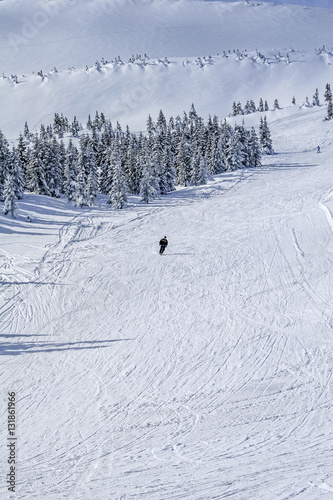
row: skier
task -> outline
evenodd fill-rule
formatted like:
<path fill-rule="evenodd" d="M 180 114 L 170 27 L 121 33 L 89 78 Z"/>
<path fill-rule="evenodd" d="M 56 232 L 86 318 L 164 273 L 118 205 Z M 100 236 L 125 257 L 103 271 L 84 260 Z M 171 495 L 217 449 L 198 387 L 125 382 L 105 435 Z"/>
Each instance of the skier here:
<path fill-rule="evenodd" d="M 317 153 L 320 153 L 320 146 L 318 146 L 317 149 Z"/>
<path fill-rule="evenodd" d="M 160 247 L 160 249 L 159 253 L 162 254 L 163 254 L 164 251 L 168 244 L 168 241 L 165 235 L 164 238 L 161 239 L 159 243 Z"/>

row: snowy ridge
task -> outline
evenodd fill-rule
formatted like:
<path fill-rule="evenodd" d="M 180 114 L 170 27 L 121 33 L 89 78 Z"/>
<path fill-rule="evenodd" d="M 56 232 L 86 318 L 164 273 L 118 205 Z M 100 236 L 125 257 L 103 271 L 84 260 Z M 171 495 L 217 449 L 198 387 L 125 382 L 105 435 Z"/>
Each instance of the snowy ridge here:
<path fill-rule="evenodd" d="M 312 97 L 315 88 L 323 88 L 331 79 L 329 54 L 317 58 L 314 51 L 324 45 L 328 48 L 333 46 L 332 25 L 333 10 L 329 9 L 311 8 L 289 5 L 259 4 L 189 1 L 100 1 L 96 4 L 85 0 L 78 5 L 76 0 L 52 2 L 40 1 L 32 4 L 17 0 L 13 4 L 8 0 L 0 3 L 0 24 L 2 36 L 0 47 L 0 71 L 6 78 L 0 79 L 0 99 L 3 104 L 0 127 L 8 139 L 16 139 L 27 119 L 31 128 L 50 121 L 55 112 L 62 112 L 71 119 L 75 114 L 81 122 L 98 110 L 114 122 L 119 121 L 124 128 L 128 124 L 132 131 L 144 131 L 148 114 L 155 117 L 161 108 L 167 116 L 176 116 L 194 103 L 199 114 L 207 119 L 209 114 L 216 114 L 222 118 L 230 113 L 232 102 L 263 98 L 272 103 L 276 97 L 285 107 L 295 95 L 298 104 Z M 279 53 L 284 56 L 279 64 L 256 65 L 251 58 L 258 51 L 265 55 L 270 62 L 279 60 Z M 126 63 L 134 54 L 149 55 L 151 64 L 145 66 Z M 103 65 L 100 71 L 93 67 L 96 62 L 115 60 L 119 55 L 125 65 Z M 248 52 L 252 56 L 238 60 L 233 56 L 223 59 L 221 54 L 235 51 Z M 204 60 L 210 53 L 214 64 L 207 64 Z M 283 64 L 288 52 L 292 64 Z M 49 73 L 55 66 L 59 73 Z M 37 73 L 41 71 L 45 76 L 43 80 Z M 17 10 L 22 16 L 18 23 Z"/>
<path fill-rule="evenodd" d="M 10 139 L 16 139 L 27 120 L 32 131 L 38 131 L 41 124 L 51 123 L 55 113 L 62 113 L 72 119 L 75 115 L 84 125 L 89 114 L 94 115 L 96 110 L 104 113 L 113 123 L 120 122 L 123 127 L 127 125 L 135 132 L 145 130 L 148 114 L 156 118 L 161 108 L 168 117 L 178 115 L 194 103 L 199 114 L 207 119 L 209 114 L 224 117 L 231 113 L 233 100 L 244 103 L 251 98 L 258 104 L 260 98 L 267 99 L 271 110 L 276 97 L 282 107 L 289 105 L 295 95 L 297 104 L 302 104 L 308 96 L 311 101 L 316 88 L 323 94 L 326 83 L 330 81 L 332 53 L 328 50 L 319 54 L 306 54 L 296 51 L 271 51 L 264 54 L 257 52 L 250 53 L 236 51 L 215 56 L 181 59 L 168 58 L 151 60 L 143 57 L 133 62 L 124 63 L 120 60 L 108 63 L 98 61 L 94 66 L 75 70 L 42 72 L 37 75 L 13 76 L 0 78 L 0 93 L 4 101 L 2 131 Z M 17 101 L 21 102 L 19 114 L 12 113 Z"/>

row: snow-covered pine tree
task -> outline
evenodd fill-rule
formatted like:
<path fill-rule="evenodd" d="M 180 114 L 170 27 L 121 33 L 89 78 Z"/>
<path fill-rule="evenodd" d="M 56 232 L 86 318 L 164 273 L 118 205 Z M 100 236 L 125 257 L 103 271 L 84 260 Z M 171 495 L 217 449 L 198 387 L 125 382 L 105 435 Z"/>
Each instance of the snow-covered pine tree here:
<path fill-rule="evenodd" d="M 56 113 L 54 114 L 53 127 L 53 133 L 57 135 L 59 138 L 63 137 L 64 129 L 63 125 L 63 121 L 61 117 L 58 113 Z"/>
<path fill-rule="evenodd" d="M 329 103 L 328 101 L 327 112 L 327 116 L 326 114 L 325 120 L 331 120 L 333 117 L 333 106 L 331 100 Z"/>
<path fill-rule="evenodd" d="M 87 191 L 87 182 L 90 171 L 91 154 L 90 139 L 88 135 L 83 135 L 80 137 L 79 148 L 79 152 L 77 160 L 77 168 L 76 191 L 75 197 L 76 201 L 76 205 L 80 207 L 86 206 L 88 205 L 89 197 Z"/>
<path fill-rule="evenodd" d="M 242 167 L 247 167 L 251 164 L 249 159 L 250 155 L 249 149 L 249 145 L 248 145 L 250 137 L 249 130 L 245 129 L 244 122 L 244 120 L 242 124 L 243 125 L 235 125 L 235 130 L 238 130 L 239 134 L 239 138 L 242 146 L 242 155 L 243 153 Z"/>
<path fill-rule="evenodd" d="M 96 197 L 98 193 L 98 188 L 97 167 L 95 153 L 94 153 L 92 144 L 89 140 L 86 151 L 85 156 L 86 154 L 86 170 L 87 174 L 86 195 L 89 206 L 93 206 Z"/>
<path fill-rule="evenodd" d="M 24 190 L 25 182 L 24 175 L 19 155 L 17 148 L 13 147 L 9 155 L 9 171 L 13 178 L 14 188 L 14 194 L 17 199 L 22 199 L 24 194 Z"/>
<path fill-rule="evenodd" d="M 254 127 L 251 128 L 250 136 L 248 144 L 249 160 L 249 166 L 252 167 L 257 167 L 261 165 L 261 153 L 259 141 L 256 133 Z"/>
<path fill-rule="evenodd" d="M 193 133 L 193 132 L 197 127 L 198 120 L 199 118 L 194 105 L 192 102 L 191 108 L 188 115 L 190 123 L 190 129 L 192 135 Z"/>
<path fill-rule="evenodd" d="M 191 177 L 190 181 L 191 185 L 202 185 L 207 183 L 208 175 L 209 177 L 209 172 L 207 164 L 207 160 L 200 150 L 196 150 L 193 155 L 191 165 Z"/>
<path fill-rule="evenodd" d="M 156 181 L 153 170 L 151 166 L 149 155 L 146 147 L 143 151 L 141 162 L 142 162 L 142 177 L 140 183 L 140 190 L 141 202 L 148 203 L 154 199 L 158 196 L 158 192 L 156 188 Z"/>
<path fill-rule="evenodd" d="M 259 101 L 258 110 L 259 112 L 263 112 L 264 110 L 264 105 L 263 100 L 261 97 Z"/>
<path fill-rule="evenodd" d="M 82 128 L 82 126 L 77 119 L 75 115 L 74 118 L 70 128 L 71 133 L 73 137 L 78 137 L 79 133 L 79 132 Z"/>
<path fill-rule="evenodd" d="M 100 119 L 100 116 L 97 110 L 95 113 L 95 116 L 93 124 L 93 125 L 95 129 L 96 127 L 97 131 L 101 131 L 102 127 L 102 123 Z"/>
<path fill-rule="evenodd" d="M 276 100 L 275 98 L 274 102 L 273 107 L 274 110 L 279 109 L 280 109 L 279 103 L 277 98 Z"/>
<path fill-rule="evenodd" d="M 243 115 L 244 113 L 242 109 L 241 102 L 239 101 L 236 106 L 236 114 L 239 115 Z"/>
<path fill-rule="evenodd" d="M 212 120 L 209 116 L 207 127 L 207 136 L 206 157 L 208 172 L 212 175 L 221 173 L 223 170 L 223 163 L 220 152 L 219 145 L 220 130 L 217 116 L 215 115 Z"/>
<path fill-rule="evenodd" d="M 45 141 L 49 138 L 48 137 L 45 125 L 43 124 L 41 124 L 40 128 L 39 137 L 41 141 Z"/>
<path fill-rule="evenodd" d="M 86 128 L 89 130 L 91 130 L 93 125 L 92 123 L 91 116 L 89 113 L 88 118 L 86 125 Z"/>
<path fill-rule="evenodd" d="M 74 145 L 71 139 L 70 139 L 67 147 L 65 159 L 64 173 L 63 186 L 63 190 L 64 194 L 69 202 L 75 202 L 76 198 L 76 190 L 77 170 L 77 166 L 78 150 Z"/>
<path fill-rule="evenodd" d="M 251 110 L 250 101 L 248 100 L 245 105 L 244 108 L 244 114 L 250 114 L 251 112 Z"/>
<path fill-rule="evenodd" d="M 126 183 L 128 187 L 128 192 L 134 194 L 139 194 L 140 188 L 140 183 L 141 173 L 139 170 L 139 165 L 137 162 L 137 158 L 139 154 L 139 150 L 138 141 L 135 135 L 131 134 L 130 140 L 127 151 L 124 163 L 124 171 Z"/>
<path fill-rule="evenodd" d="M 320 106 L 319 92 L 317 87 L 313 96 L 313 106 Z"/>
<path fill-rule="evenodd" d="M 147 143 L 149 152 L 150 151 L 152 151 L 154 141 L 155 131 L 155 126 L 152 119 L 150 114 L 149 113 L 147 120 L 147 124 L 146 128 L 148 136 L 147 135 L 147 139 L 148 143 Z"/>
<path fill-rule="evenodd" d="M 31 133 L 30 133 L 27 121 L 26 121 L 24 126 L 24 130 L 23 134 L 25 139 L 26 139 L 27 142 L 30 142 L 31 138 Z"/>
<path fill-rule="evenodd" d="M 332 97 L 332 93 L 331 89 L 330 84 L 327 83 L 326 85 L 324 97 L 325 98 L 325 102 L 327 102 L 327 114 L 325 118 L 325 120 L 331 120 L 333 117 Z"/>
<path fill-rule="evenodd" d="M 189 132 L 183 131 L 180 136 L 180 140 L 176 147 L 175 158 L 174 162 L 177 174 L 177 184 L 184 186 L 188 186 L 190 182 L 191 174 L 192 149 Z"/>
<path fill-rule="evenodd" d="M 262 117 L 260 121 L 259 132 L 259 139 L 261 147 L 263 152 L 269 155 L 274 154 L 274 151 L 272 145 L 271 134 L 267 123 L 267 119 L 265 115 L 263 120 Z"/>
<path fill-rule="evenodd" d="M 5 180 L 3 193 L 4 199 L 4 204 L 3 211 L 4 215 L 10 214 L 14 219 L 16 211 L 17 210 L 15 191 L 15 183 L 13 174 L 8 172 Z"/>
<path fill-rule="evenodd" d="M 29 162 L 27 168 L 27 177 L 26 181 L 28 189 L 32 192 L 43 195 L 50 195 L 50 191 L 47 182 L 46 177 L 47 175 L 45 167 L 44 161 L 46 157 L 46 152 L 45 143 L 39 139 L 37 132 L 34 137 L 30 154 L 29 158 Z"/>
<path fill-rule="evenodd" d="M 162 167 L 160 186 L 160 190 L 161 194 L 166 194 L 175 190 L 176 175 L 176 171 L 174 167 L 174 157 L 171 145 L 170 132 L 167 133 L 167 138 L 162 155 L 162 161 L 161 163 Z"/>
<path fill-rule="evenodd" d="M 327 83 L 325 89 L 324 98 L 326 103 L 331 102 L 332 102 L 332 94 L 331 87 L 329 83 Z"/>
<path fill-rule="evenodd" d="M 23 170 L 23 174 L 24 178 L 26 177 L 26 173 L 28 161 L 28 156 L 29 156 L 23 135 L 20 132 L 19 136 L 17 148 L 18 153 L 21 166 Z"/>
<path fill-rule="evenodd" d="M 125 205 L 127 201 L 127 188 L 122 166 L 120 155 L 120 148 L 118 147 L 113 150 L 111 158 L 111 162 L 113 170 L 113 176 L 112 185 L 111 189 L 109 193 L 109 202 L 113 208 L 118 209 L 122 209 Z"/>
<path fill-rule="evenodd" d="M 233 171 L 242 168 L 244 159 L 244 153 L 239 129 L 235 128 L 227 148 L 226 157 L 227 170 Z"/>
<path fill-rule="evenodd" d="M 51 141 L 45 141 L 44 144 L 45 158 L 44 156 L 43 161 L 45 166 L 46 176 L 46 182 L 49 190 L 50 196 L 59 198 L 62 190 L 62 185 L 63 179 L 61 166 L 60 159 L 60 147 L 58 142 L 56 138 Z"/>
<path fill-rule="evenodd" d="M 53 139 L 54 136 L 53 131 L 52 125 L 48 125 L 46 128 L 46 132 L 48 140 L 49 139 Z"/>
<path fill-rule="evenodd" d="M 0 131 L 0 201 L 4 201 L 4 190 L 5 182 L 8 176 L 9 170 L 9 145 L 7 140 L 1 130 Z"/>

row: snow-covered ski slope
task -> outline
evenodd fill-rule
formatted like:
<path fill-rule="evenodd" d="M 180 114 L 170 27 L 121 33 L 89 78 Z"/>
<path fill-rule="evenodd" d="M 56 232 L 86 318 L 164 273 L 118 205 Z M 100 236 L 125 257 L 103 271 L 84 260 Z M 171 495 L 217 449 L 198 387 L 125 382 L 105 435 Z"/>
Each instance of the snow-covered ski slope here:
<path fill-rule="evenodd" d="M 3 406 L 7 390 L 16 392 L 18 421 L 18 499 L 209 499 L 217 498 L 256 499 L 332 499 L 332 396 L 330 389 L 332 370 L 332 217 L 333 211 L 331 126 L 323 121 L 323 109 L 305 109 L 277 119 L 271 127 L 278 155 L 266 158 L 263 168 L 221 175 L 205 187 L 182 189 L 147 206 L 137 205 L 122 211 L 112 211 L 103 204 L 79 211 L 69 208 L 64 201 L 29 195 L 20 203 L 20 216 L 13 222 L 7 220 L 7 233 L 2 238 L 2 310 L 1 337 Z M 158 255 L 158 239 L 166 234 L 171 244 L 162 257 Z M 1 498 L 8 498 L 2 479 Z M 1 472 L 3 479 L 7 467 L 2 459 Z M 321 143 L 322 153 L 317 155 L 315 144 Z M 33 222 L 24 222 L 29 213 Z M 2 429 L 2 444 L 7 437 Z M 310 123 L 312 139 L 308 141 Z"/>
<path fill-rule="evenodd" d="M 44 19 L 35 15 L 44 6 L 59 8 L 14 54 L 0 48 L 0 56 L 6 77 L 0 81 L 1 128 L 10 140 L 16 138 L 26 119 L 31 127 L 51 122 L 54 111 L 85 120 L 88 112 L 103 111 L 107 117 L 142 131 L 149 112 L 155 119 L 159 108 L 175 116 L 194 103 L 201 116 L 217 113 L 221 119 L 230 112 L 233 100 L 279 99 L 283 109 L 266 113 L 277 155 L 263 158 L 263 168 L 222 174 L 204 186 L 182 189 L 144 206 L 131 196 L 128 209 L 113 211 L 101 196 L 94 208 L 78 210 L 61 200 L 26 193 L 15 220 L 0 215 L 0 312 L 1 396 L 0 497 L 8 500 L 7 393 L 15 390 L 17 401 L 17 493 L 13 498 L 43 500 L 215 499 L 260 500 L 299 498 L 303 500 L 331 499 L 333 494 L 332 423 L 332 269 L 333 259 L 332 122 L 325 122 L 326 106 L 310 108 L 299 106 L 319 88 L 322 103 L 325 84 L 332 81 L 329 54 L 317 56 L 313 49 L 331 44 L 332 10 L 292 6 L 227 4 L 219 2 L 103 1 L 24 2 L 5 0 L 0 1 L 1 45 L 9 32 L 22 34 L 23 22 Z M 145 68 L 133 65 L 84 71 L 97 60 L 145 52 L 152 58 Z M 290 55 L 293 62 L 262 64 L 246 59 L 222 58 L 222 50 L 260 50 L 272 60 L 275 54 Z M 83 33 L 111 32 L 108 43 L 99 35 L 53 44 L 71 30 L 76 37 Z M 158 254 L 158 240 L 166 234 L 171 244 L 161 258 Z M 246 126 L 258 126 L 261 113 L 244 116 Z M 194 60 L 211 52 L 214 61 L 201 68 Z M 48 72 L 55 65 L 59 71 L 39 80 L 32 70 Z M 159 23 L 175 35 L 162 40 Z M 16 85 L 7 77 L 24 73 L 24 81 Z M 129 107 L 114 111 L 117 98 Z M 221 30 L 213 30 L 223 9 Z M 167 56 L 171 64 L 157 62 Z M 298 105 L 289 105 L 294 94 Z"/>
<path fill-rule="evenodd" d="M 333 9 L 282 5 L 253 1 L 236 3 L 191 1 L 159 0 L 136 1 L 132 0 L 71 0 L 45 1 L 2 0 L 0 4 L 0 72 L 0 76 L 1 129 L 8 138 L 15 140 L 27 120 L 31 130 L 39 130 L 40 125 L 51 123 L 55 112 L 62 113 L 71 121 L 75 115 L 85 125 L 89 113 L 94 116 L 96 110 L 101 111 L 114 123 L 118 120 L 124 128 L 127 124 L 133 132 L 145 129 L 148 113 L 156 119 L 161 108 L 167 117 L 182 114 L 194 103 L 199 114 L 206 117 L 216 114 L 222 118 L 230 113 L 233 100 L 244 103 L 252 98 L 257 105 L 260 98 L 268 101 L 270 108 L 277 97 L 281 106 L 289 105 L 294 95 L 300 105 L 308 96 L 311 103 L 316 87 L 323 94 L 326 83 L 331 79 L 331 55 L 316 55 L 314 51 L 325 45 L 328 49 L 333 46 Z M 138 62 L 128 63 L 130 56 L 149 55 L 144 66 Z M 103 59 L 109 62 L 96 69 L 95 62 Z M 256 54 L 257 50 L 267 58 L 265 63 Z M 119 54 L 123 64 L 113 62 Z M 209 54 L 213 59 L 204 60 Z M 41 70 L 44 76 L 37 76 Z"/>

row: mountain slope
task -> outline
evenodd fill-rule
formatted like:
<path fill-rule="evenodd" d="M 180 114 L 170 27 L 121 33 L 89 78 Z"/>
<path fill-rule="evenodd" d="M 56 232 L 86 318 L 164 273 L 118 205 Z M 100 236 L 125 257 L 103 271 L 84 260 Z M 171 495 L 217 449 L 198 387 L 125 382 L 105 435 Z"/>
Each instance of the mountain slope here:
<path fill-rule="evenodd" d="M 5 265 L 2 272 L 6 300 L 2 308 L 2 351 L 5 369 L 1 385 L 17 392 L 19 420 L 19 497 L 40 499 L 143 498 L 159 499 L 184 498 L 280 498 L 329 499 L 333 488 L 329 443 L 332 436 L 330 381 L 332 373 L 330 352 L 332 311 L 330 296 L 333 261 L 329 252 L 332 236 L 332 192 L 328 191 L 332 172 L 331 124 L 323 121 L 324 108 L 299 111 L 279 112 L 272 130 L 279 155 L 266 159 L 263 169 L 223 174 L 206 187 L 183 189 L 148 206 L 132 207 L 120 212 L 108 210 L 104 204 L 69 215 L 64 201 L 47 199 L 45 208 L 32 194 L 20 203 L 20 216 L 6 239 Z M 310 122 L 313 143 L 321 143 L 323 153 L 303 149 Z M 157 241 L 166 233 L 171 244 L 164 257 L 158 256 Z M 49 243 L 36 263 L 37 248 L 29 258 L 26 248 L 39 246 Z M 54 225 L 61 228 L 50 238 L 46 233 Z M 32 216 L 32 223 L 24 222 L 27 212 Z"/>

